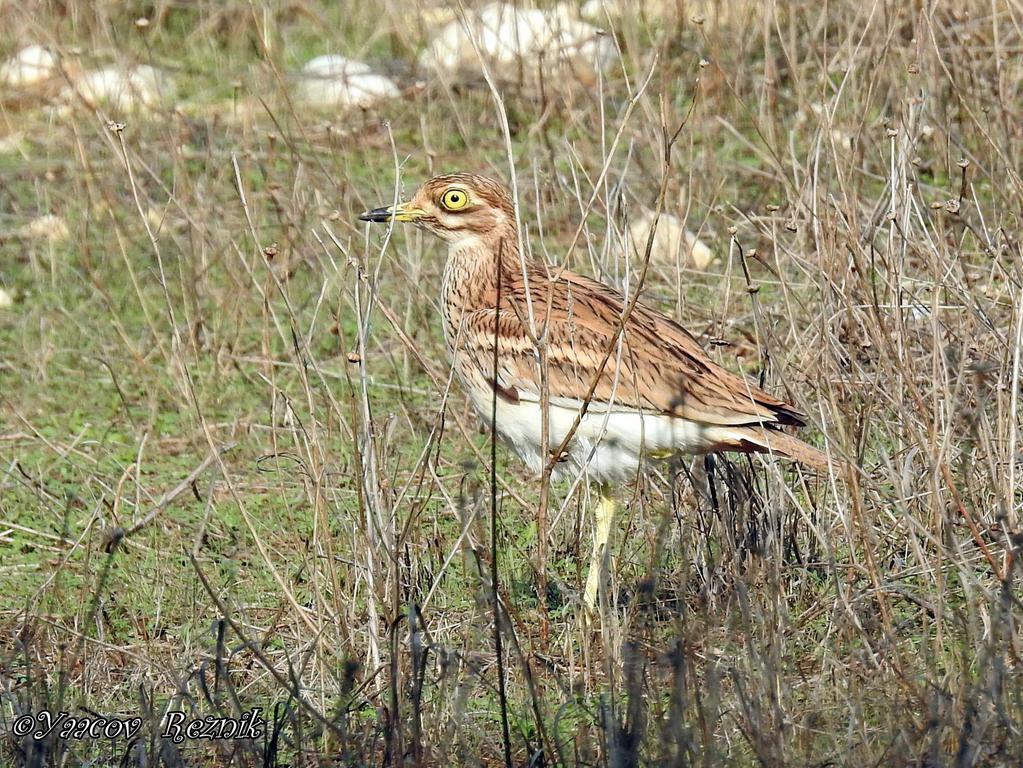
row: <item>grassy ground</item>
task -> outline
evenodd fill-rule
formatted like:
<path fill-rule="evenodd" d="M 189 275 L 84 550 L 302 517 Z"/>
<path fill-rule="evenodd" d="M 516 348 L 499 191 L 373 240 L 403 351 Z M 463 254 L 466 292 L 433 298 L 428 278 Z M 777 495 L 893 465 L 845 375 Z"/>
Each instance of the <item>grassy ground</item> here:
<path fill-rule="evenodd" d="M 4 765 L 335 765 L 504 763 L 504 721 L 515 765 L 1004 765 L 1023 754 L 1018 569 L 1022 483 L 1020 424 L 1021 267 L 1023 12 L 1015 3 L 903 4 L 680 3 L 663 23 L 635 11 L 614 23 L 622 61 L 593 88 L 558 80 L 538 94 L 514 83 L 501 84 L 526 231 L 534 253 L 623 285 L 640 271 L 616 256 L 626 219 L 655 200 L 664 165 L 663 126 L 685 123 L 668 163 L 668 209 L 687 218 L 719 256 L 706 271 L 655 263 L 643 287 L 645 298 L 693 329 L 724 364 L 758 378 L 811 415 L 809 439 L 862 466 L 861 478 L 821 478 L 763 460 L 669 463 L 618 495 L 626 505 L 614 535 L 613 593 L 595 627 L 580 620 L 579 599 L 589 547 L 586 488 L 554 487 L 547 520 L 538 520 L 538 485 L 499 447 L 497 548 L 505 615 L 503 666 L 495 654 L 490 580 L 490 446 L 449 374 L 436 310 L 443 251 L 418 233 L 367 228 L 354 218 L 435 172 L 468 169 L 511 178 L 498 105 L 480 82 L 448 87 L 414 68 L 426 31 L 421 8 L 402 4 L 194 2 L 1 4 L 0 52 L 37 40 L 80 52 L 88 62 L 150 63 L 171 71 L 178 85 L 155 113 L 122 116 L 4 101 L 0 134 L 23 136 L 0 160 L 0 283 L 16 300 L 0 314 L 0 721 L 43 710 L 144 719 L 137 740 L 3 738 Z M 292 104 L 289 71 L 325 51 L 350 53 L 397 77 L 407 98 L 366 111 L 322 115 Z M 256 706 L 274 726 L 258 741 L 173 742 L 158 737 L 166 711 L 233 717 Z M 29 239 L 13 232 L 47 212 L 67 221 L 68 240 Z"/>

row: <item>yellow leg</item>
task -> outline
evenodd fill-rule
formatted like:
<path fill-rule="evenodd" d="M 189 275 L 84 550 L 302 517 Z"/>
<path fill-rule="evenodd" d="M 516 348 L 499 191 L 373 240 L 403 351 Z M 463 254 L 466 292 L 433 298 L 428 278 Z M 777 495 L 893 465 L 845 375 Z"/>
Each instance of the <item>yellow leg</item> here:
<path fill-rule="evenodd" d="M 602 484 L 600 488 L 600 499 L 594 515 L 593 549 L 588 571 L 584 595 L 584 602 L 588 612 L 593 612 L 596 605 L 601 573 L 616 506 L 611 494 L 612 490 L 610 484 Z"/>

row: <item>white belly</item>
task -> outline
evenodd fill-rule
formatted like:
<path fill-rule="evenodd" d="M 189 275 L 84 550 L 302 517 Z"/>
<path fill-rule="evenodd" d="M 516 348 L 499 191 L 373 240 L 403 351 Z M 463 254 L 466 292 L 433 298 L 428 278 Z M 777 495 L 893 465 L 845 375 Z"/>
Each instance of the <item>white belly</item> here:
<path fill-rule="evenodd" d="M 555 476 L 564 476 L 586 471 L 592 481 L 616 483 L 634 478 L 643 459 L 670 451 L 701 453 L 711 441 L 708 428 L 697 423 L 664 415 L 624 410 L 605 412 L 592 405 L 580 422 L 561 462 L 556 465 Z M 549 409 L 548 432 L 548 448 L 541 451 L 542 413 L 539 403 L 526 400 L 512 403 L 497 397 L 496 408 L 496 430 L 535 474 L 540 473 L 550 453 L 559 446 L 575 422 L 580 408 L 574 405 L 550 404 Z M 490 426 L 494 404 L 485 391 L 472 397 L 475 408 Z"/>

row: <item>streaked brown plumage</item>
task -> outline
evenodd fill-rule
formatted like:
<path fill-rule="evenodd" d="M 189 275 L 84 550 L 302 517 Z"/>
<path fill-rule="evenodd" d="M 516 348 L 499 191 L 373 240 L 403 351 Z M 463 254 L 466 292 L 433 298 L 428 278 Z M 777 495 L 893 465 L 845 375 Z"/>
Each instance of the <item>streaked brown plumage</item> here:
<path fill-rule="evenodd" d="M 567 435 L 572 435 L 564 453 L 556 458 L 558 470 L 575 469 L 604 484 L 622 481 L 637 471 L 644 460 L 678 451 L 688 453 L 731 451 L 773 453 L 822 470 L 830 465 L 823 453 L 780 430 L 783 426 L 804 426 L 804 418 L 795 408 L 713 362 L 692 335 L 666 315 L 637 301 L 626 318 L 629 301 L 613 288 L 576 273 L 521 258 L 511 198 L 500 184 L 477 175 L 460 173 L 435 177 L 424 183 L 407 203 L 362 214 L 364 221 L 411 221 L 449 243 L 442 290 L 445 336 L 455 371 L 478 411 L 533 469 L 540 472 Z M 547 403 L 547 445 L 543 447 L 543 403 Z M 587 583 L 587 602 L 593 604 L 596 580 Z M 537 340 L 547 356 L 543 370 Z"/>
<path fill-rule="evenodd" d="M 715 363 L 689 332 L 667 316 L 638 301 L 620 334 L 616 333 L 628 301 L 616 290 L 582 275 L 532 262 L 521 265 L 511 200 L 498 183 L 472 174 L 450 174 L 428 180 L 404 207 L 422 212 L 412 220 L 452 244 L 445 273 L 442 302 L 446 337 L 457 370 L 464 382 L 489 389 L 495 338 L 498 346 L 498 395 L 507 400 L 517 400 L 525 393 L 539 397 L 538 369 L 529 319 L 532 310 L 532 329 L 546 337 L 549 397 L 581 401 L 593 386 L 591 406 L 613 402 L 616 409 L 630 409 L 695 422 L 708 427 L 729 427 L 712 433 L 696 453 L 725 450 L 773 452 L 820 469 L 829 466 L 826 457 L 817 450 L 777 430 L 781 426 L 804 426 L 804 418 L 796 409 Z M 439 197 L 450 188 L 465 188 L 471 203 L 458 211 L 444 211 Z M 620 357 L 614 348 L 619 334 L 623 345 Z M 501 277 L 501 303 L 498 309 L 498 273 Z"/>

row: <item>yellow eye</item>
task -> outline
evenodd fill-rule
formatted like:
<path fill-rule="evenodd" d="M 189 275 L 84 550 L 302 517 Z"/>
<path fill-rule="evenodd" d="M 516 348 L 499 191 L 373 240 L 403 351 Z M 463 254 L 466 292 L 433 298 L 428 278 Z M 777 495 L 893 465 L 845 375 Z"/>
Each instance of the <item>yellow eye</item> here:
<path fill-rule="evenodd" d="M 469 198 L 468 194 L 463 188 L 453 187 L 445 191 L 440 199 L 441 206 L 448 211 L 457 211 L 467 206 L 469 202 Z"/>

